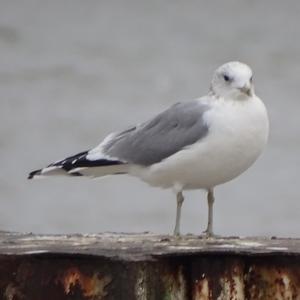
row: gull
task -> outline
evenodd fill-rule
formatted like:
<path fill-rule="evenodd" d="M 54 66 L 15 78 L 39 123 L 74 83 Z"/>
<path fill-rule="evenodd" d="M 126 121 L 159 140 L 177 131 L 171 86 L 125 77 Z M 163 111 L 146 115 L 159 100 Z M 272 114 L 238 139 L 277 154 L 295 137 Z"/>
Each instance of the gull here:
<path fill-rule="evenodd" d="M 226 63 L 218 68 L 214 73 L 208 94 L 202 97 L 189 101 L 177 103 L 154 117 L 148 121 L 119 132 L 111 133 L 97 146 L 93 149 L 76 154 L 51 164 L 42 169 L 30 172 L 28 179 L 48 175 L 61 175 L 99 177 L 115 174 L 128 174 L 139 178 L 152 186 L 172 189 L 176 195 L 177 205 L 174 235 L 180 235 L 180 228 L 181 210 L 184 199 L 183 190 L 203 189 L 207 191 L 208 213 L 208 221 L 204 236 L 213 237 L 213 220 L 214 188 L 235 178 L 249 168 L 257 159 L 262 152 L 267 142 L 269 130 L 269 124 L 267 112 L 264 104 L 255 94 L 254 90 L 252 70 L 248 65 L 235 61 Z"/>

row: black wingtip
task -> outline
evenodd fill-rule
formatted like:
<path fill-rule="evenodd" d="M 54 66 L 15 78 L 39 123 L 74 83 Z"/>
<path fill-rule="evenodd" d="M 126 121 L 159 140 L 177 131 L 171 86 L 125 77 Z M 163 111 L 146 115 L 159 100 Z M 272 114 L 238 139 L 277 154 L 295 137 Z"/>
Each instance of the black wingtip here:
<path fill-rule="evenodd" d="M 37 170 L 30 172 L 27 178 L 28 179 L 33 179 L 35 175 L 37 175 L 41 174 L 41 169 Z"/>

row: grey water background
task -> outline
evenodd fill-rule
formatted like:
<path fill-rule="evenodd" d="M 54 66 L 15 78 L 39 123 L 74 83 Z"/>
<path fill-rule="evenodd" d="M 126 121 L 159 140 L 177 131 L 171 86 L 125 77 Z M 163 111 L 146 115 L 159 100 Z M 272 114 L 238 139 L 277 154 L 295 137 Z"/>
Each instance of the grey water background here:
<path fill-rule="evenodd" d="M 148 119 L 175 102 L 200 96 L 207 92 L 212 73 L 220 64 L 232 60 L 242 60 L 253 68 L 257 94 L 263 99 L 269 111 L 271 130 L 269 145 L 263 155 L 252 168 L 235 180 L 216 189 L 215 218 L 215 232 L 224 235 L 270 235 L 300 237 L 300 199 L 299 185 L 300 149 L 300 39 L 300 1 L 145 1 L 94 1 L 64 0 L 34 1 L 0 0 L 0 229 L 41 233 L 101 232 L 106 231 L 170 233 L 173 229 L 175 214 L 175 198 L 171 191 L 152 188 L 134 178 L 123 176 L 106 177 L 100 180 L 91 180 L 79 178 L 52 178 L 45 180 L 27 181 L 27 172 L 69 155 L 94 146 L 108 133 Z M 186 192 L 182 221 L 182 232 L 199 234 L 206 227 L 207 207 L 204 193 L 200 191 Z"/>

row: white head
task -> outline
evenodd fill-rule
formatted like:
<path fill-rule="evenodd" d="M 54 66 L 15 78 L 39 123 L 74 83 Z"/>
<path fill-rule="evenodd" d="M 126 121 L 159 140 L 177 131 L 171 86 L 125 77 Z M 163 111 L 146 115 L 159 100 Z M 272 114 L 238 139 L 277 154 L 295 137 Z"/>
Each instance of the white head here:
<path fill-rule="evenodd" d="M 228 62 L 217 69 L 214 74 L 211 84 L 211 89 L 213 93 L 220 97 L 241 100 L 248 98 L 254 95 L 254 89 L 252 81 L 253 76 L 252 71 L 249 66 L 243 63 L 239 62 Z"/>

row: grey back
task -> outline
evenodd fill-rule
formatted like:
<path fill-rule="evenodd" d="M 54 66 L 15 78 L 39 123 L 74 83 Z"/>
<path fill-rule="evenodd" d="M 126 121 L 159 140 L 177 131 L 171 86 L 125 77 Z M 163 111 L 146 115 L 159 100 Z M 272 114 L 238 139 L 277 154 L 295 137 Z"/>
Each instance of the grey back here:
<path fill-rule="evenodd" d="M 104 146 L 104 152 L 109 155 L 129 163 L 147 166 L 159 162 L 177 152 L 185 147 L 194 143 L 206 136 L 209 130 L 208 126 L 203 119 L 203 114 L 209 109 L 209 105 L 200 103 L 195 100 L 190 102 L 177 103 L 147 122 L 137 126 L 128 129 L 115 135 L 113 139 Z"/>

